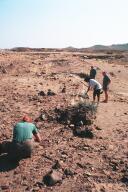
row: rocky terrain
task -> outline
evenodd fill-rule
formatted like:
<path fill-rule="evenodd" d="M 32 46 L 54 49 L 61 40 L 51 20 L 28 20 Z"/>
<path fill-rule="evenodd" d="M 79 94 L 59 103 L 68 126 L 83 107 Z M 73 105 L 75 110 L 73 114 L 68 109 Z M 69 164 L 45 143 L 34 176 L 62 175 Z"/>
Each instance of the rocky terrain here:
<path fill-rule="evenodd" d="M 24 114 L 30 115 L 38 128 L 42 138 L 40 145 L 37 145 L 33 155 L 30 159 L 25 159 L 16 164 L 9 162 L 6 154 L 0 155 L 0 191 L 13 192 L 48 192 L 52 191 L 57 192 L 128 192 L 128 52 L 83 52 L 50 51 L 29 51 L 27 50 L 22 52 L 18 51 L 0 50 L 0 85 L 1 89 L 0 94 L 0 142 L 7 140 L 11 140 L 13 126 L 16 122 L 20 121 Z M 103 103 L 104 98 L 104 94 L 101 95 L 101 101 L 97 107 L 96 117 L 91 127 L 93 137 L 88 138 L 75 135 L 73 131 L 73 122 L 61 122 L 57 121 L 55 112 L 58 108 L 63 111 L 70 108 L 78 103 L 92 102 L 92 92 L 89 93 L 89 99 L 84 99 L 79 96 L 88 88 L 81 77 L 81 74 L 89 73 L 91 64 L 97 68 L 97 80 L 102 83 L 102 71 L 107 71 L 111 78 L 111 83 L 108 103 Z M 47 182 L 52 174 L 52 179 L 51 183 Z"/>

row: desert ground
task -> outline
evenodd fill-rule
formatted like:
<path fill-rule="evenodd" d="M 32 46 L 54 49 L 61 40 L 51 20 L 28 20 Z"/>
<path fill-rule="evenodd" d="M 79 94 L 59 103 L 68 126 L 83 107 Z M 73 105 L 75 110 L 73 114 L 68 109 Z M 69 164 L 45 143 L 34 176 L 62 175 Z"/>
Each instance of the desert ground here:
<path fill-rule="evenodd" d="M 30 115 L 38 128 L 42 138 L 40 145 L 37 145 L 33 155 L 31 158 L 21 160 L 18 165 L 8 161 L 6 153 L 0 156 L 0 191 L 13 192 L 48 192 L 52 191 L 57 192 L 128 192 L 128 52 L 118 52 L 114 51 L 108 52 L 93 52 L 47 51 L 42 52 L 26 51 L 22 52 L 18 51 L 4 50 L 0 50 L 0 88 L 0 142 L 12 139 L 12 130 L 16 122 L 20 121 L 25 114 Z M 102 71 L 107 71 L 111 79 L 111 83 L 109 93 L 109 103 L 103 103 L 104 98 L 104 94 L 101 95 L 101 101 L 97 108 L 96 118 L 93 124 L 93 131 L 94 137 L 91 139 L 74 136 L 71 125 L 65 125 L 54 120 L 52 112 L 55 108 L 63 109 L 74 105 L 79 102 L 86 102 L 77 96 L 87 90 L 87 85 L 79 75 L 82 73 L 89 73 L 91 65 L 95 66 L 97 70 L 97 74 L 96 79 L 102 84 Z M 60 173 L 60 181 L 52 186 L 47 186 L 42 182 L 43 178 L 54 166 L 57 161 L 60 167 L 55 171 Z M 92 103 L 92 93 L 90 90 L 89 95 L 89 102 Z M 47 95 L 48 89 L 55 93 L 54 95 Z M 51 119 L 45 118 L 46 113 Z M 39 118 L 42 113 L 44 115 L 42 119 Z M 64 87 L 66 91 L 62 91 Z M 43 96 L 42 92 L 46 93 Z"/>

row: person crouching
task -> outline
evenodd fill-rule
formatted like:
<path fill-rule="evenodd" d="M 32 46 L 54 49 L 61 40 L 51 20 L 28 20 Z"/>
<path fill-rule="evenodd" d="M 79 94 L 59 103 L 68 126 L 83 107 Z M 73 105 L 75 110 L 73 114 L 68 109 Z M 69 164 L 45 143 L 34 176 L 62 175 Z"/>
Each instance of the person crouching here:
<path fill-rule="evenodd" d="M 5 141 L 0 144 L 0 154 L 5 153 L 7 153 L 9 157 L 10 161 L 11 160 L 19 161 L 21 159 L 31 157 L 31 153 L 32 155 L 34 141 L 39 142 L 41 141 L 40 135 L 36 127 L 32 122 L 32 119 L 26 115 L 25 115 L 20 122 L 19 122 L 14 126 L 13 131 L 13 137 L 12 141 Z"/>

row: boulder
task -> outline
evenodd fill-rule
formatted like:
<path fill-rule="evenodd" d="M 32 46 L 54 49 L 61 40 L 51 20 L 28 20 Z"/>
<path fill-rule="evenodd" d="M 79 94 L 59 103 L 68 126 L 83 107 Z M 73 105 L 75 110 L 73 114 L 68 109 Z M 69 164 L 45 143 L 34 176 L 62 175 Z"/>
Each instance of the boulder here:
<path fill-rule="evenodd" d="M 62 181 L 62 173 L 61 173 L 58 171 L 52 170 L 44 176 L 43 179 L 44 184 L 46 184 L 48 186 L 52 186 L 56 184 L 57 183 Z"/>

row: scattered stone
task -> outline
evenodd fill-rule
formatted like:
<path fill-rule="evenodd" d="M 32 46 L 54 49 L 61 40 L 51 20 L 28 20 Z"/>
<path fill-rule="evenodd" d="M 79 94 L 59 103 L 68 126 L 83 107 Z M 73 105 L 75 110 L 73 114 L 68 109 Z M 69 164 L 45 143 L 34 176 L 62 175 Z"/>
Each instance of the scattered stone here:
<path fill-rule="evenodd" d="M 77 125 L 78 126 L 83 126 L 84 124 L 82 120 L 78 122 Z"/>
<path fill-rule="evenodd" d="M 128 185 L 128 167 L 127 167 L 122 178 L 121 179 L 122 182 Z"/>
<path fill-rule="evenodd" d="M 110 75 L 113 77 L 117 76 L 115 75 L 114 72 L 110 72 Z"/>
<path fill-rule="evenodd" d="M 62 93 L 66 93 L 66 86 L 64 86 L 62 90 Z"/>
<path fill-rule="evenodd" d="M 70 128 L 74 128 L 74 124 L 70 124 L 69 126 Z"/>
<path fill-rule="evenodd" d="M 44 184 L 43 182 L 37 182 L 33 185 L 40 188 L 41 188 L 45 185 Z"/>
<path fill-rule="evenodd" d="M 52 186 L 56 184 L 57 183 L 61 182 L 62 180 L 62 173 L 59 172 L 54 170 L 52 170 L 44 176 L 43 179 L 44 184 L 46 184 L 48 186 Z"/>
<path fill-rule="evenodd" d="M 94 136 L 94 135 L 91 129 L 87 127 L 79 127 L 75 129 L 74 130 L 74 135 L 77 136 L 84 138 L 82 137 L 87 138 L 88 138 L 92 139 Z"/>
<path fill-rule="evenodd" d="M 97 130 L 101 130 L 103 129 L 98 126 L 96 126 L 95 129 Z"/>
<path fill-rule="evenodd" d="M 9 188 L 9 186 L 7 185 L 2 185 L 1 187 L 0 185 L 0 189 L 3 190 L 8 190 Z"/>
<path fill-rule="evenodd" d="M 84 175 L 87 176 L 91 176 L 93 175 L 89 172 L 85 172 Z"/>
<path fill-rule="evenodd" d="M 102 188 L 101 186 L 100 192 L 106 192 L 104 185 Z"/>
<path fill-rule="evenodd" d="M 7 72 L 7 71 L 4 67 L 2 70 L 2 73 L 6 74 Z"/>
<path fill-rule="evenodd" d="M 60 169 L 61 167 L 61 165 L 57 159 L 55 163 L 52 167 L 54 169 Z"/>
<path fill-rule="evenodd" d="M 64 170 L 64 174 L 67 176 L 73 176 L 74 174 L 74 172 L 67 168 Z"/>
<path fill-rule="evenodd" d="M 45 96 L 46 94 L 45 95 L 44 91 L 41 91 L 37 94 L 40 96 Z"/>
<path fill-rule="evenodd" d="M 47 96 L 52 96 L 57 95 L 50 89 L 48 89 Z"/>
<path fill-rule="evenodd" d="M 109 150 L 113 150 L 114 148 L 114 146 L 110 144 L 108 147 Z"/>
<path fill-rule="evenodd" d="M 41 114 L 40 117 L 41 120 L 45 121 L 46 119 L 46 115 L 45 114 Z"/>

